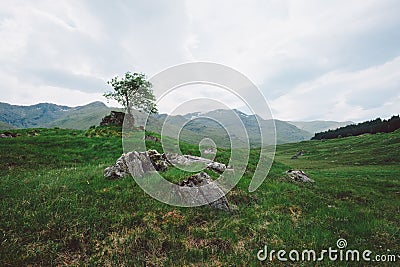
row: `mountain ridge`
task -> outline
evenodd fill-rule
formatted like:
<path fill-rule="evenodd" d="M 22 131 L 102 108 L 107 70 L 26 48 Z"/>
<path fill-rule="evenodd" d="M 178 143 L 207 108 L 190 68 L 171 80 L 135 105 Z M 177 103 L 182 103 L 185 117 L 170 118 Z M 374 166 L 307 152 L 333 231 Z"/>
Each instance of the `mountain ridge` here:
<path fill-rule="evenodd" d="M 216 139 L 219 146 L 227 146 L 230 138 L 240 143 L 247 143 L 247 137 L 243 134 L 238 134 L 241 130 L 239 124 L 234 122 L 242 122 L 246 131 L 250 144 L 256 146 L 261 143 L 259 126 L 266 128 L 272 127 L 271 121 L 265 120 L 256 114 L 246 114 L 238 110 L 221 110 L 202 112 L 194 112 L 182 115 L 155 114 L 150 117 L 148 126 L 149 130 L 161 133 L 161 129 L 166 121 L 168 125 L 166 133 L 172 133 L 179 132 L 183 140 L 197 142 L 204 138 L 211 136 Z M 96 101 L 85 105 L 72 107 L 50 103 L 40 103 L 28 106 L 18 105 L 13 105 L 8 103 L 0 102 L 0 120 L 2 129 L 13 128 L 51 128 L 56 127 L 85 130 L 94 125 L 98 125 L 103 117 L 107 115 L 113 110 L 121 111 L 121 108 L 114 108 L 106 106 L 103 102 Z M 313 136 L 313 132 L 305 130 L 310 128 L 308 123 L 314 123 L 313 127 L 315 128 L 315 122 L 290 122 L 274 119 L 273 122 L 276 128 L 277 143 L 287 143 L 308 140 Z M 145 124 L 146 115 L 138 111 L 134 111 L 134 115 L 138 126 Z M 325 128 L 327 124 L 332 125 L 336 125 L 342 123 L 329 121 L 324 124 L 324 121 L 319 121 Z M 230 137 L 221 125 L 229 129 L 233 129 Z M 204 117 L 209 117 L 214 119 L 214 121 L 205 119 Z M 297 123 L 300 127 L 296 126 Z"/>

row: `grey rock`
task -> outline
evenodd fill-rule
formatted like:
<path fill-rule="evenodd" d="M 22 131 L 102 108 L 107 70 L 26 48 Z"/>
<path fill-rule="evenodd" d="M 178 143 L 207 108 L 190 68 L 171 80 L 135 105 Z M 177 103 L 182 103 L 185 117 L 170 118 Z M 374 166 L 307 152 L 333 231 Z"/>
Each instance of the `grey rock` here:
<path fill-rule="evenodd" d="M 124 155 L 123 155 L 119 158 L 118 158 L 115 164 L 111 166 L 106 168 L 104 171 L 104 176 L 108 179 L 118 179 L 122 178 L 127 174 L 129 173 L 125 160 Z"/>
<path fill-rule="evenodd" d="M 219 173 L 223 173 L 227 168 L 226 165 L 221 163 L 212 161 L 213 162 L 211 162 L 207 164 L 207 168 L 211 170 Z"/>
<path fill-rule="evenodd" d="M 214 155 L 216 154 L 216 149 L 211 148 L 203 150 L 204 155 L 205 154 L 209 154 Z"/>
<path fill-rule="evenodd" d="M 189 155 L 168 154 L 167 154 L 166 156 L 169 162 L 175 165 L 180 165 L 187 166 L 192 164 L 196 164 L 203 163 L 207 169 L 218 172 L 218 173 L 222 173 L 228 168 L 225 164 L 213 161 L 205 158 Z"/>
<path fill-rule="evenodd" d="M 8 135 L 2 134 L 0 134 L 0 138 L 11 138 L 13 137 Z"/>
<path fill-rule="evenodd" d="M 202 163 L 206 165 L 204 167 L 219 173 L 223 173 L 227 169 L 226 165 L 203 158 L 189 155 L 165 154 L 161 154 L 154 150 L 149 150 L 146 152 L 140 152 L 134 151 L 124 154 L 119 158 L 117 160 L 115 164 L 105 169 L 104 176 L 108 179 L 120 179 L 127 175 L 131 174 L 135 177 L 141 177 L 146 173 L 153 171 L 165 171 L 171 166 L 175 164 L 188 165 L 196 163 Z M 226 211 L 230 211 L 231 209 L 223 191 L 210 177 L 207 173 L 201 172 L 191 176 L 178 184 L 180 189 L 176 192 L 177 197 L 191 199 L 200 203 L 208 203 L 213 208 Z M 196 190 L 187 190 L 189 187 Z M 211 201 L 216 198 L 218 200 Z"/>
<path fill-rule="evenodd" d="M 17 134 L 9 132 L 5 132 L 0 134 L 0 138 L 13 138 L 17 136 Z"/>
<path fill-rule="evenodd" d="M 124 112 L 111 111 L 110 115 L 105 116 L 100 123 L 100 126 L 106 126 L 115 125 L 122 126 L 125 114 Z"/>
<path fill-rule="evenodd" d="M 299 170 L 289 170 L 286 172 L 291 179 L 298 182 L 307 183 L 314 183 L 315 181 L 308 177 L 303 171 Z"/>
<path fill-rule="evenodd" d="M 126 154 L 125 155 L 125 162 L 130 173 L 135 177 L 140 177 L 144 174 L 155 170 L 152 163 L 150 158 L 147 152 L 141 152 L 133 151 Z"/>
<path fill-rule="evenodd" d="M 185 166 L 197 163 L 202 163 L 207 164 L 213 161 L 211 161 L 211 160 L 196 156 L 188 155 L 170 154 L 166 154 L 167 157 L 170 162 L 175 165 L 183 165 Z"/>
<path fill-rule="evenodd" d="M 130 173 L 136 177 L 141 177 L 145 173 L 156 170 L 155 169 L 152 162 L 150 157 L 147 152 L 141 152 L 134 151 L 124 154 L 119 158 L 117 160 L 115 164 L 105 169 L 104 174 L 105 178 L 110 179 L 118 179 L 122 178 Z"/>
<path fill-rule="evenodd" d="M 207 202 L 212 208 L 225 211 L 231 211 L 230 206 L 226 197 L 224 193 L 221 189 L 211 178 L 208 174 L 204 172 L 199 173 L 191 176 L 187 179 L 177 184 L 182 188 L 188 187 L 192 188 L 196 188 L 198 190 L 186 190 L 178 189 L 178 192 L 174 192 L 180 196 L 178 197 L 187 198 L 191 198 L 199 200 L 201 202 Z M 214 202 L 210 200 L 217 198 Z"/>
<path fill-rule="evenodd" d="M 148 150 L 147 153 L 156 171 L 166 171 L 172 164 L 168 161 L 167 157 L 164 153 L 162 154 L 159 153 L 155 150 Z"/>
<path fill-rule="evenodd" d="M 147 135 L 143 138 L 146 140 L 152 141 L 155 142 L 160 142 L 159 138 L 153 136 Z"/>
<path fill-rule="evenodd" d="M 204 164 L 204 167 L 215 172 L 222 173 L 227 169 L 226 165 L 221 163 L 212 161 L 208 159 L 190 155 L 166 154 L 161 154 L 154 150 L 150 150 L 146 152 L 140 152 L 134 151 L 124 154 L 119 158 L 117 160 L 115 164 L 105 169 L 104 176 L 109 179 L 115 179 L 122 178 L 130 172 L 134 177 L 140 177 L 144 174 L 151 171 L 166 171 L 171 165 L 182 165 L 186 166 L 199 163 Z"/>
<path fill-rule="evenodd" d="M 105 116 L 100 123 L 100 126 L 122 126 L 124 122 L 125 117 L 127 117 L 126 124 L 127 122 L 127 127 L 133 126 L 134 122 L 134 120 L 133 116 L 129 116 L 129 115 L 123 112 L 113 111 L 111 111 L 110 115 Z"/>

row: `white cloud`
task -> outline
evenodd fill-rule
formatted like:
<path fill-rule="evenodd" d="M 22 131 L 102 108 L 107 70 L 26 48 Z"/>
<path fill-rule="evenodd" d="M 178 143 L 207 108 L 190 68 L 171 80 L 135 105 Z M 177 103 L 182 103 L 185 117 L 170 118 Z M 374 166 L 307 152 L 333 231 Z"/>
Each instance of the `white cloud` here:
<path fill-rule="evenodd" d="M 158 101 L 159 109 L 160 112 L 174 115 L 179 114 L 183 115 L 198 110 L 204 112 L 219 109 L 244 109 L 246 103 L 231 92 L 223 88 L 211 85 L 193 84 L 176 88 L 167 94 Z"/>
<path fill-rule="evenodd" d="M 393 60 L 384 64 L 359 71 L 349 72 L 331 72 L 320 77 L 310 82 L 304 83 L 299 85 L 288 93 L 276 99 L 271 103 L 275 116 L 280 118 L 289 120 L 312 119 L 318 119 L 322 117 L 329 120 L 353 120 L 357 121 L 380 116 L 386 117 L 398 113 L 400 105 L 400 56 Z"/>

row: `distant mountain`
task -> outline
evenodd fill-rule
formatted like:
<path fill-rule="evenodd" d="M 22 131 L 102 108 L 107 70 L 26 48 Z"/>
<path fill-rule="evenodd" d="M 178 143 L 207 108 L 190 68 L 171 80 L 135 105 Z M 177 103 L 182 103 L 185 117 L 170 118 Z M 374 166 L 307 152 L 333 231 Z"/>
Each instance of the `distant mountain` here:
<path fill-rule="evenodd" d="M 276 129 L 277 133 L 277 142 L 278 144 L 283 143 L 288 143 L 309 140 L 313 135 L 312 133 L 306 130 L 298 128 L 298 127 L 288 122 L 277 120 L 275 120 Z"/>
<path fill-rule="evenodd" d="M 293 125 L 283 121 L 277 120 L 264 120 L 257 115 L 249 115 L 237 110 L 226 110 L 221 109 L 203 113 L 197 112 L 184 115 L 168 116 L 166 114 L 156 115 L 157 120 L 164 121 L 169 125 L 174 125 L 179 128 L 183 126 L 182 130 L 186 130 L 186 132 L 182 132 L 180 136 L 182 140 L 193 138 L 187 134 L 196 133 L 196 140 L 192 141 L 197 142 L 206 137 L 212 137 L 217 146 L 229 146 L 229 137 L 233 139 L 237 144 L 246 144 L 247 134 L 251 146 L 258 146 L 261 142 L 260 129 L 267 129 L 273 127 L 273 123 L 275 122 L 277 137 L 277 143 L 281 143 L 296 142 L 310 139 L 314 135 L 309 132 L 300 129 Z M 267 138 L 263 140 L 270 142 L 271 138 Z M 231 131 L 229 134 L 223 127 Z"/>
<path fill-rule="evenodd" d="M 88 128 L 92 125 L 98 125 L 103 117 L 110 112 L 111 108 L 107 107 L 103 102 L 94 102 L 84 106 L 72 107 L 64 106 L 48 103 L 44 103 L 28 106 L 11 105 L 9 104 L 0 102 L 0 122 L 10 125 L 17 128 L 30 128 L 41 127 L 45 128 L 59 126 L 57 127 L 65 128 L 84 129 Z"/>
<path fill-rule="evenodd" d="M 87 105 L 77 107 L 73 108 L 63 116 L 47 124 L 46 127 L 55 127 L 77 129 L 86 129 L 93 125 L 99 125 L 103 117 L 109 114 L 111 110 L 119 110 L 115 108 L 108 108 L 104 103 L 97 101 L 99 102 L 94 102 Z"/>
<path fill-rule="evenodd" d="M 197 143 L 203 139 L 208 137 L 213 139 L 217 146 L 226 147 L 230 145 L 230 137 L 236 145 L 242 146 L 246 143 L 248 139 L 251 146 L 257 146 L 261 143 L 259 126 L 262 129 L 271 129 L 275 122 L 277 137 L 277 143 L 281 143 L 296 142 L 304 140 L 308 140 L 312 137 L 312 133 L 301 129 L 287 122 L 276 120 L 264 120 L 260 117 L 256 115 L 249 115 L 237 110 L 223 110 L 222 109 L 203 113 L 197 112 L 184 115 L 169 116 L 165 114 L 157 114 L 149 118 L 147 129 L 156 132 L 173 137 L 179 136 L 180 140 L 192 143 Z M 77 129 L 86 129 L 93 125 L 99 125 L 102 118 L 113 110 L 118 110 L 120 109 L 110 108 L 101 102 L 94 102 L 87 105 L 75 107 L 62 106 L 49 103 L 43 103 L 30 106 L 24 106 L 12 105 L 5 103 L 0 103 L 0 121 L 6 127 L 26 128 L 43 127 L 43 128 L 54 127 Z M 134 115 L 136 120 L 136 125 L 144 125 L 146 118 L 144 114 L 138 111 L 134 111 Z M 231 130 L 229 135 L 225 128 Z"/>
<path fill-rule="evenodd" d="M 332 130 L 352 124 L 354 124 L 354 122 L 350 121 L 339 122 L 335 121 L 323 121 L 318 120 L 314 121 L 310 121 L 308 122 L 300 121 L 289 121 L 290 124 L 294 125 L 298 128 L 314 134 L 314 133 L 326 131 L 332 129 Z"/>

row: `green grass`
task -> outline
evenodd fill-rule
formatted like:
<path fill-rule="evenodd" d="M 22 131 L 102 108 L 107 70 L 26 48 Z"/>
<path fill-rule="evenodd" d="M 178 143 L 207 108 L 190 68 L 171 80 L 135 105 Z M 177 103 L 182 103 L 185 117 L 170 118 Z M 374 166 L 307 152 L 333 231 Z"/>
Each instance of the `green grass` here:
<path fill-rule="evenodd" d="M 213 210 L 207 206 L 195 208 L 179 208 L 160 203 L 144 193 L 131 177 L 110 181 L 103 178 L 103 169 L 113 163 L 122 153 L 121 137 L 115 129 L 99 128 L 86 131 L 56 129 L 16 130 L 21 136 L 14 138 L 0 139 L 0 174 L 1 178 L 0 197 L 0 266 L 53 265 L 138 266 L 262 266 L 256 257 L 257 252 L 265 245 L 274 250 L 309 249 L 320 250 L 335 247 L 337 238 L 346 238 L 349 249 L 369 249 L 375 253 L 387 254 L 387 249 L 394 253 L 400 254 L 400 149 L 400 131 L 388 134 L 369 135 L 325 141 L 310 141 L 278 146 L 275 161 L 267 178 L 258 190 L 252 193 L 247 191 L 258 157 L 257 150 L 252 150 L 246 174 L 227 197 L 230 202 L 238 207 L 237 212 L 227 213 Z M 316 183 L 312 185 L 293 183 L 283 173 L 292 168 L 305 170 Z M 165 173 L 166 178 L 175 181 L 185 178 L 187 174 L 174 168 Z M 181 143 L 180 147 L 184 153 L 199 155 L 198 146 Z M 227 163 L 230 153 L 228 149 L 218 149 L 217 160 Z M 297 266 L 301 263 L 281 262 L 276 260 L 262 265 Z M 318 266 L 345 266 L 344 262 L 333 263 L 325 261 Z M 305 150 L 305 155 L 293 160 L 289 159 L 300 150 Z M 161 144 L 148 141 L 148 147 L 161 150 Z M 302 262 L 303 267 L 316 265 Z M 367 264 L 352 262 L 350 266 Z"/>

